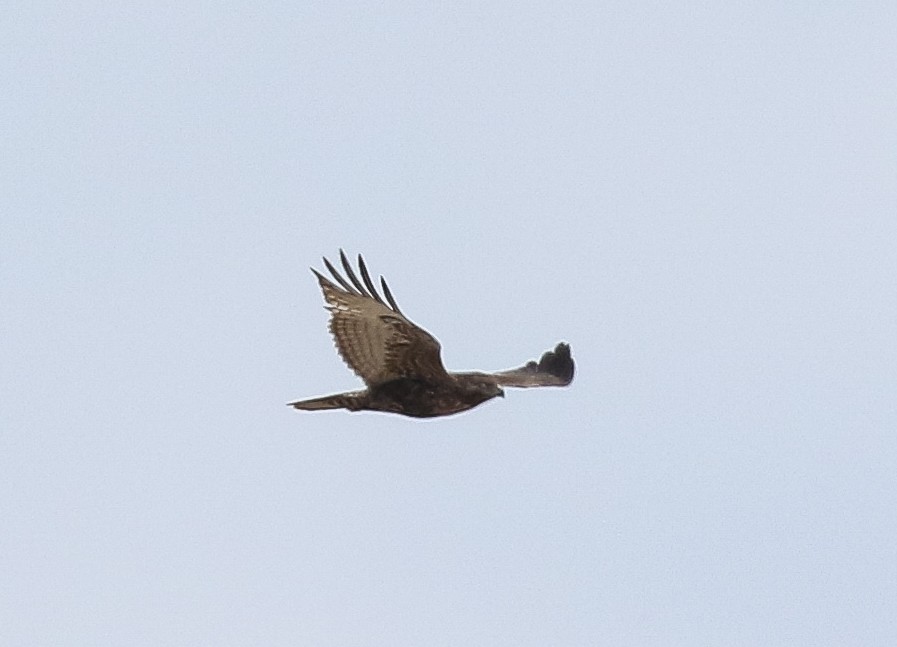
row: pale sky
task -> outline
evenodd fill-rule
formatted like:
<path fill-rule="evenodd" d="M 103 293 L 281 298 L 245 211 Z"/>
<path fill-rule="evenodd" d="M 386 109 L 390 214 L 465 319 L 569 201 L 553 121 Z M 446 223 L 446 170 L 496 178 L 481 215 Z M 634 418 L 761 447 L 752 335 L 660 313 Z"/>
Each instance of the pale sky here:
<path fill-rule="evenodd" d="M 0 22 L 0 459 L 0 645 L 471 646 L 897 645 L 897 10 L 892 3 L 771 3 L 755 5 L 592 3 L 74 3 L 18 3 Z M 364 254 L 373 273 L 385 275 L 404 313 L 438 337 L 450 370 L 516 367 L 564 339 L 572 345 L 578 375 L 569 389 L 516 390 L 460 416 L 426 421 L 384 415 L 293 411 L 285 402 L 361 386 L 332 349 L 320 292 L 309 269 L 340 249 Z"/>

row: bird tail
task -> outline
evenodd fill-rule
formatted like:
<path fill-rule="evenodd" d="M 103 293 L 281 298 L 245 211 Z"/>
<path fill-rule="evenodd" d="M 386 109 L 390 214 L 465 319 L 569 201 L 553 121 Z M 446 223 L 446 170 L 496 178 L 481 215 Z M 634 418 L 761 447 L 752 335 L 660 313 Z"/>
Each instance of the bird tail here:
<path fill-rule="evenodd" d="M 347 409 L 355 411 L 359 410 L 363 404 L 363 397 L 364 392 L 347 392 L 287 403 L 288 405 L 300 410 L 304 410 L 313 411 L 318 410 Z"/>

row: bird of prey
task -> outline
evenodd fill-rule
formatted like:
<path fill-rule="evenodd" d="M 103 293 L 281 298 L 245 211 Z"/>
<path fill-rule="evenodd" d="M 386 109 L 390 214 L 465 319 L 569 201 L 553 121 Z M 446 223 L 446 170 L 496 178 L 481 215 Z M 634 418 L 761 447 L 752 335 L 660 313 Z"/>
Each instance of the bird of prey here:
<path fill-rule="evenodd" d="M 344 252 L 340 250 L 341 263 L 348 280 L 342 276 L 326 258 L 322 260 L 337 284 L 312 268 L 322 290 L 330 316 L 329 328 L 340 356 L 365 383 L 366 389 L 293 402 L 289 405 L 300 410 L 346 409 L 350 411 L 380 411 L 414 417 L 439 417 L 466 411 L 494 397 L 504 397 L 503 387 L 567 386 L 573 379 L 574 365 L 568 343 L 558 343 L 553 351 L 546 351 L 538 362 L 531 361 L 521 367 L 494 373 L 468 372 L 447 372 L 440 357 L 440 344 L 431 334 L 412 322 L 402 313 L 382 275 L 380 279 L 385 301 L 377 291 L 362 257 L 358 255 L 359 279 Z"/>

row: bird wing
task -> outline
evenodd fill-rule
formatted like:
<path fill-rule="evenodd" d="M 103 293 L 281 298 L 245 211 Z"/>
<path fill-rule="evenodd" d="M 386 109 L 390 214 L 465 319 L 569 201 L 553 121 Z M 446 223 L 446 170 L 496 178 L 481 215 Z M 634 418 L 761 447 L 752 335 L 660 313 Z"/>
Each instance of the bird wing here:
<path fill-rule="evenodd" d="M 490 374 L 501 386 L 519 387 L 566 386 L 572 381 L 574 374 L 574 364 L 568 343 L 560 342 L 552 351 L 548 351 L 543 354 L 538 362 L 532 360 L 522 367 Z"/>
<path fill-rule="evenodd" d="M 324 263 L 337 285 L 312 268 L 318 279 L 331 315 L 329 327 L 340 355 L 350 368 L 370 387 L 382 384 L 398 378 L 412 378 L 427 381 L 441 381 L 450 379 L 442 363 L 439 342 L 426 331 L 413 323 L 402 314 L 382 276 L 380 280 L 386 301 L 377 292 L 361 255 L 357 258 L 363 281 L 359 280 L 342 249 L 341 262 L 349 281 L 345 279 L 325 257 Z"/>

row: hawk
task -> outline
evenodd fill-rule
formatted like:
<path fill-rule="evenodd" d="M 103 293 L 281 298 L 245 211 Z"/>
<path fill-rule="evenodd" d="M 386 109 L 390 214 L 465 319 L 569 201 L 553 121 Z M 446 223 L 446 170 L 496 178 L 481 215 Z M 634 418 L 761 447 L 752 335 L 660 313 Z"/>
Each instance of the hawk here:
<path fill-rule="evenodd" d="M 408 319 L 400 310 L 384 278 L 379 277 L 385 301 L 377 291 L 362 257 L 358 256 L 359 279 L 344 252 L 340 250 L 341 263 L 348 280 L 342 276 L 326 258 L 322 260 L 336 283 L 312 268 L 322 290 L 330 315 L 329 328 L 340 356 L 365 383 L 366 389 L 293 402 L 289 405 L 300 410 L 346 409 L 350 411 L 380 411 L 414 417 L 439 417 L 466 411 L 496 397 L 504 397 L 503 387 L 567 386 L 573 380 L 574 366 L 569 345 L 562 342 L 543 354 L 538 362 L 530 361 L 522 367 L 494 373 L 468 372 L 447 372 L 440 357 L 440 344 L 432 335 Z"/>

